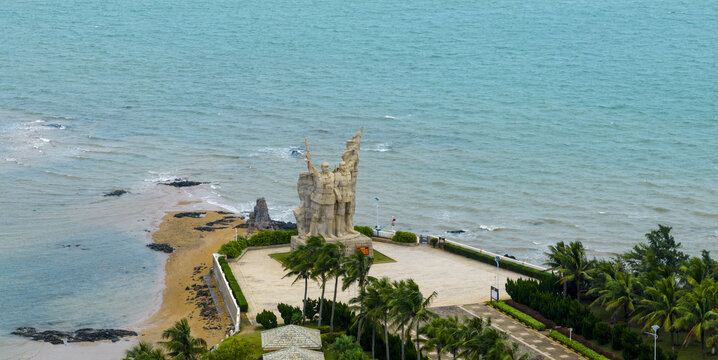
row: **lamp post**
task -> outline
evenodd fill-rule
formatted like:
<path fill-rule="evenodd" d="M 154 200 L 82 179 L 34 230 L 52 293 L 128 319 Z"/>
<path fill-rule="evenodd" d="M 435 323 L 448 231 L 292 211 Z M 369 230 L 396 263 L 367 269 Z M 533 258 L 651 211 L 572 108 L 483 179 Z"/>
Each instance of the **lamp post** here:
<path fill-rule="evenodd" d="M 376 225 L 377 237 L 379 234 L 380 227 L 379 224 L 379 198 L 377 197 L 375 197 L 376 203 Z"/>
<path fill-rule="evenodd" d="M 656 360 L 657 352 L 657 340 L 658 336 L 657 332 L 660 327 L 659 325 L 652 325 L 651 327 L 653 331 L 654 332 L 646 332 L 644 333 L 654 337 L 654 360 Z"/>
<path fill-rule="evenodd" d="M 498 293 L 499 289 L 499 264 L 500 258 L 499 256 L 495 256 L 495 259 L 494 259 L 497 265 L 497 269 L 496 284 L 497 284 L 496 287 Z"/>

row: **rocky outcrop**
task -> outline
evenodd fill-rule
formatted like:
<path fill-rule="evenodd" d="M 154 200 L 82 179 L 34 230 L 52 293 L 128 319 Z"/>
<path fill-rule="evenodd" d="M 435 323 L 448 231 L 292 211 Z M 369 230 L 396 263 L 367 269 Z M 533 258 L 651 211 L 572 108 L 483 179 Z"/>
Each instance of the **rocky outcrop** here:
<path fill-rule="evenodd" d="M 174 248 L 167 244 L 163 243 L 156 243 L 158 244 L 152 243 L 154 244 L 147 244 L 146 246 L 151 249 L 157 251 L 168 253 L 172 253 L 174 249 Z"/>
<path fill-rule="evenodd" d="M 174 215 L 175 218 L 182 218 L 186 217 L 197 218 L 201 218 L 205 216 L 206 214 L 206 212 L 181 212 Z"/>
<path fill-rule="evenodd" d="M 36 341 L 48 342 L 52 344 L 63 344 L 65 341 L 69 343 L 76 342 L 93 342 L 107 340 L 114 342 L 119 341 L 121 337 L 133 336 L 137 336 L 137 332 L 119 329 L 99 329 L 85 328 L 77 330 L 73 332 L 68 332 L 53 330 L 47 330 L 39 333 L 34 327 L 20 327 L 10 334 L 29 338 Z"/>
<path fill-rule="evenodd" d="M 176 178 L 175 180 L 160 183 L 161 185 L 165 185 L 177 187 L 185 187 L 196 186 L 204 183 L 203 182 L 193 181 L 192 181 L 185 179 Z"/>
<path fill-rule="evenodd" d="M 128 193 L 128 191 L 119 189 L 121 190 L 115 190 L 104 194 L 103 196 L 106 197 L 117 197 L 122 195 Z"/>
<path fill-rule="evenodd" d="M 258 198 L 253 212 L 249 215 L 249 219 L 247 221 L 247 227 L 250 232 L 263 230 L 272 229 L 272 221 L 269 215 L 266 200 L 263 198 Z"/>

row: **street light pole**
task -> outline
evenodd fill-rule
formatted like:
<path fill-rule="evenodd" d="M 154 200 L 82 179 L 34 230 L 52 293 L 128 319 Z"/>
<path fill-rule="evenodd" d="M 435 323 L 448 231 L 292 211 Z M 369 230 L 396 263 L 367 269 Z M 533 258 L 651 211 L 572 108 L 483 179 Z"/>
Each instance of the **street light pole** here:
<path fill-rule="evenodd" d="M 376 225 L 377 237 L 379 234 L 380 227 L 379 224 L 379 198 L 377 197 L 375 197 L 376 203 Z"/>
<path fill-rule="evenodd" d="M 495 256 L 495 261 L 497 265 L 497 269 L 496 284 L 497 294 L 499 290 L 499 262 L 500 258 L 499 256 Z"/>
<path fill-rule="evenodd" d="M 646 332 L 644 333 L 654 337 L 654 360 L 656 360 L 657 352 L 657 340 L 658 336 L 657 332 L 660 327 L 659 325 L 653 325 L 651 327 L 653 331 L 654 332 Z"/>

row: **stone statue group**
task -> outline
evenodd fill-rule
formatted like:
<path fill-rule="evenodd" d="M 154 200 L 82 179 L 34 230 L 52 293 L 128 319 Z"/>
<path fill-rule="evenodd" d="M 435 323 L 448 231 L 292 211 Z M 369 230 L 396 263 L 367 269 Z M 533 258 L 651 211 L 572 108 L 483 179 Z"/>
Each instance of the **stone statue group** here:
<path fill-rule="evenodd" d="M 300 206 L 294 209 L 299 236 L 304 237 L 316 235 L 321 235 L 326 239 L 340 238 L 352 234 L 356 234 L 353 228 L 353 217 L 356 204 L 355 199 L 358 164 L 358 154 L 363 127 L 346 144 L 346 149 L 342 155 L 342 160 L 337 168 L 331 171 L 327 162 L 321 163 L 321 171 L 314 166 L 308 144 L 305 140 L 307 171 L 300 174 L 298 185 L 298 191 L 300 199 Z"/>

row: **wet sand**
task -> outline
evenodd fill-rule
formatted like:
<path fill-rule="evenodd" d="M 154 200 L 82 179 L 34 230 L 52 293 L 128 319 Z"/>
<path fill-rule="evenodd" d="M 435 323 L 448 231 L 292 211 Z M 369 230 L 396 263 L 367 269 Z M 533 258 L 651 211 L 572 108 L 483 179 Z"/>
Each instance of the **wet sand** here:
<path fill-rule="evenodd" d="M 158 229 L 153 235 L 153 242 L 168 244 L 174 248 L 174 252 L 170 254 L 165 267 L 165 285 L 159 310 L 147 320 L 141 324 L 138 339 L 154 343 L 161 341 L 161 332 L 173 326 L 175 322 L 183 318 L 188 319 L 193 336 L 205 339 L 209 347 L 218 344 L 225 336 L 227 328 L 231 323 L 223 303 L 219 303 L 222 314 L 207 317 L 206 307 L 215 305 L 202 287 L 205 283 L 201 277 L 208 274 L 212 264 L 212 253 L 216 252 L 222 244 L 234 238 L 236 225 L 244 223 L 237 215 L 225 212 L 198 210 L 207 214 L 203 218 L 184 217 L 178 218 L 174 216 L 180 212 L 168 212 L 164 217 Z M 225 220 L 223 224 L 209 224 L 219 220 Z M 237 229 L 240 234 L 246 233 L 246 229 Z M 206 227 L 205 231 L 196 230 L 199 227 Z"/>

